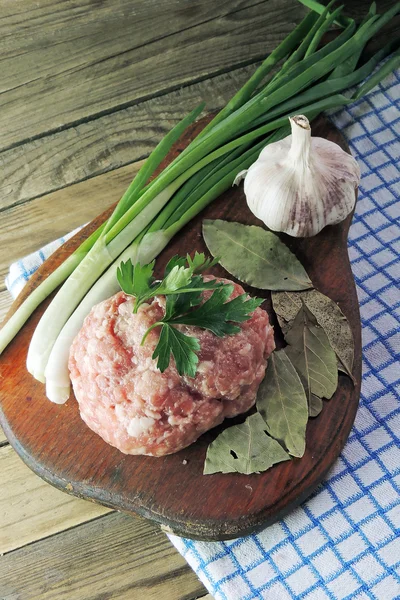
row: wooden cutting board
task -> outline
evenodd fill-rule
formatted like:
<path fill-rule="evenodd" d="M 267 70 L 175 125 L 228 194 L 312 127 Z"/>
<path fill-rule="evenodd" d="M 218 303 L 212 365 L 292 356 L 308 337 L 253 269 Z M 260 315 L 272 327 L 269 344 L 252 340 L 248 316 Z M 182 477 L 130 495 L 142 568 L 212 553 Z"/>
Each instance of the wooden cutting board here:
<path fill-rule="evenodd" d="M 63 406 L 53 404 L 46 399 L 43 386 L 29 375 L 25 367 L 28 346 L 34 329 L 47 304 L 40 306 L 0 358 L 0 421 L 11 444 L 30 468 L 49 483 L 66 492 L 129 513 L 142 516 L 159 523 L 167 531 L 195 539 L 210 540 L 230 539 L 256 531 L 282 517 L 309 496 L 331 467 L 344 445 L 355 417 L 359 399 L 361 376 L 361 336 L 358 303 L 347 251 L 347 239 L 351 215 L 342 224 L 328 227 L 312 239 L 295 239 L 282 235 L 283 240 L 302 262 L 317 289 L 336 301 L 349 320 L 355 340 L 354 385 L 348 376 L 339 374 L 339 386 L 333 398 L 326 403 L 320 415 L 308 422 L 306 451 L 304 457 L 279 464 L 264 473 L 247 476 L 239 474 L 218 474 L 203 476 L 202 471 L 207 446 L 223 428 L 224 424 L 203 435 L 196 443 L 176 454 L 161 458 L 141 456 L 127 456 L 107 444 L 87 427 L 80 417 L 74 396 Z M 158 258 L 156 275 L 160 275 L 169 259 L 174 255 L 198 250 L 207 252 L 201 233 L 202 219 L 222 218 L 249 224 L 262 224 L 248 211 L 241 185 L 226 192 L 178 234 Z M 95 220 L 47 260 L 33 277 L 11 309 L 10 315 L 28 294 L 110 214 L 111 209 Z M 348 150 L 343 137 L 324 117 L 313 123 L 313 135 L 328 138 Z M 181 151 L 208 120 L 203 120 L 192 127 L 170 153 L 162 167 Z M 277 345 L 282 345 L 282 338 L 271 309 L 270 294 L 244 285 L 246 291 L 265 298 L 264 308 L 269 312 L 276 331 Z M 217 266 L 211 271 L 217 276 L 229 276 L 222 267 Z"/>

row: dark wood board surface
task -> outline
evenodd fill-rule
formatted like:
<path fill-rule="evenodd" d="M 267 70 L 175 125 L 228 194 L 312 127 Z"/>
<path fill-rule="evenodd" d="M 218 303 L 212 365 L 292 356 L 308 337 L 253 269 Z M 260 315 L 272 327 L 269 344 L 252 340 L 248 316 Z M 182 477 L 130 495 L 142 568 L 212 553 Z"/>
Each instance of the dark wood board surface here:
<path fill-rule="evenodd" d="M 2 425 L 10 442 L 26 463 L 40 476 L 62 490 L 129 513 L 139 514 L 155 521 L 179 535 L 209 540 L 234 538 L 259 529 L 275 521 L 307 497 L 331 467 L 343 446 L 355 417 L 360 389 L 361 362 L 360 327 L 357 298 L 347 253 L 347 235 L 350 222 L 350 216 L 342 224 L 324 229 L 318 236 L 303 241 L 281 236 L 301 261 L 310 275 L 315 287 L 336 301 L 350 321 L 355 340 L 354 387 L 348 377 L 339 374 L 339 387 L 318 418 L 310 420 L 307 429 L 307 449 L 303 458 L 280 464 L 265 473 L 247 476 L 236 474 L 204 476 L 202 471 L 207 444 L 218 434 L 219 427 L 202 436 L 195 444 L 176 454 L 161 458 L 126 456 L 108 445 L 82 422 L 73 396 L 64 406 L 53 405 L 46 399 L 42 384 L 33 380 L 25 368 L 27 348 L 34 328 L 45 306 L 38 309 L 0 358 L 0 375 L 2 382 L 0 394 Z M 168 246 L 157 261 L 157 269 L 161 272 L 170 256 L 196 250 L 206 250 L 201 234 L 201 224 L 204 218 L 222 218 L 261 225 L 248 210 L 241 187 L 228 191 L 186 227 Z M 104 213 L 49 259 L 33 277 L 19 302 L 91 231 L 106 217 Z M 326 119 L 320 119 L 313 127 L 313 134 L 326 137 L 346 147 L 343 138 Z M 174 149 L 167 159 L 171 159 L 203 125 L 204 121 L 197 124 Z M 221 266 L 213 269 L 214 275 L 227 276 Z M 265 292 L 265 307 L 271 313 L 269 294 Z M 244 287 L 260 296 L 260 291 Z"/>

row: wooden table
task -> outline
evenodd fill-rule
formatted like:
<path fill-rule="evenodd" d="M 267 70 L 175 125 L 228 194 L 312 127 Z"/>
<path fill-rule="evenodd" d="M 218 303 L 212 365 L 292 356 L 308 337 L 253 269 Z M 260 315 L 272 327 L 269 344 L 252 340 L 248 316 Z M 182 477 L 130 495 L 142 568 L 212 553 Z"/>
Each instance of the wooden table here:
<path fill-rule="evenodd" d="M 307 10 L 294 0 L 201 0 L 0 0 L 0 32 L 1 86 L 0 102 L 1 226 L 0 267 L 0 322 L 11 303 L 4 281 L 9 263 L 89 220 L 119 198 L 146 157 L 160 139 L 182 116 L 204 99 L 209 112 L 223 105 L 254 70 L 254 64 L 272 49 L 300 20 Z M 24 465 L 0 432 L 0 598 L 6 600 L 78 600 L 141 599 L 186 600 L 211 596 L 157 526 L 69 496 L 45 484 Z M 346 2 L 348 15 L 358 17 L 365 12 L 364 0 Z M 399 20 L 394 20 L 374 45 L 379 47 L 386 38 L 399 32 Z M 395 3 L 390 0 L 378 2 L 379 11 Z"/>

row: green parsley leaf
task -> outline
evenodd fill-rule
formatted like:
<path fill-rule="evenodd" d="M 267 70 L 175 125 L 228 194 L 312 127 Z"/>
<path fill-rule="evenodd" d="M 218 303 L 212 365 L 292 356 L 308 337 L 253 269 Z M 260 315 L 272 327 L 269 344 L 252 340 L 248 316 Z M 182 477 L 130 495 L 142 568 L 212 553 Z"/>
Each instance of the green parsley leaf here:
<path fill-rule="evenodd" d="M 191 269 L 192 274 L 199 274 L 210 268 L 218 263 L 218 259 L 206 258 L 204 253 L 199 253 L 196 251 L 193 258 L 187 253 L 186 258 L 176 255 L 170 259 L 165 268 L 164 274 L 164 278 L 166 278 L 175 266 L 183 267 L 187 267 Z"/>
<path fill-rule="evenodd" d="M 263 299 L 249 298 L 245 293 L 229 301 L 235 286 L 215 280 L 204 281 L 201 272 L 218 262 L 205 257 L 204 253 L 196 253 L 192 259 L 188 254 L 185 258 L 174 256 L 168 263 L 164 272 L 164 279 L 160 282 L 156 282 L 153 276 L 154 268 L 154 261 L 148 265 L 132 265 L 131 260 L 121 264 L 117 271 L 118 282 L 125 293 L 135 296 L 134 312 L 136 312 L 141 304 L 157 295 L 164 295 L 166 299 L 166 307 L 163 319 L 159 322 L 153 324 L 145 333 L 142 340 L 143 345 L 150 330 L 156 327 L 161 327 L 159 339 L 152 358 L 157 360 L 157 365 L 160 371 L 164 373 L 173 355 L 179 375 L 194 377 L 196 373 L 198 358 L 196 353 L 200 350 L 199 340 L 182 332 L 175 326 L 180 325 L 191 326 L 209 330 L 218 337 L 235 334 L 240 331 L 240 326 L 233 324 L 246 321 L 251 317 L 251 313 L 262 303 Z M 208 291 L 213 293 L 203 303 L 203 294 Z"/>
<path fill-rule="evenodd" d="M 232 335 L 240 331 L 240 327 L 236 326 L 231 322 L 242 322 L 251 318 L 251 314 L 263 301 L 263 299 L 255 298 L 248 299 L 246 294 L 241 295 L 228 302 L 227 301 L 233 290 L 233 285 L 225 285 L 216 289 L 208 300 L 188 313 L 168 320 L 169 324 L 181 324 L 191 326 L 195 326 L 209 330 L 217 336 L 222 337 L 226 335 Z"/>
<path fill-rule="evenodd" d="M 170 259 L 165 268 L 164 274 L 164 278 L 170 273 L 175 266 L 180 266 L 184 267 L 188 264 L 186 258 L 176 255 Z"/>
<path fill-rule="evenodd" d="M 155 290 L 158 295 L 165 295 L 177 292 L 180 288 L 184 288 L 189 285 L 192 277 L 192 272 L 190 268 L 186 268 L 178 265 L 175 265 L 165 278 Z"/>
<path fill-rule="evenodd" d="M 179 289 L 175 295 L 166 296 L 166 310 L 165 319 L 169 320 L 177 316 L 185 313 L 195 306 L 199 305 L 202 301 L 204 291 L 217 289 L 223 286 L 223 284 L 215 280 L 205 282 L 201 276 L 195 275 L 184 289 Z"/>
<path fill-rule="evenodd" d="M 219 258 L 210 259 L 212 258 L 206 258 L 204 253 L 198 253 L 196 250 L 193 260 L 188 253 L 186 260 L 189 266 L 192 270 L 193 274 L 199 274 L 210 268 L 218 263 Z"/>
<path fill-rule="evenodd" d="M 195 377 L 198 361 L 197 353 L 200 349 L 199 339 L 187 335 L 166 323 L 163 323 L 158 343 L 152 356 L 153 360 L 158 358 L 157 366 L 160 371 L 164 372 L 168 366 L 170 361 L 171 352 L 175 360 L 177 371 L 181 376 L 186 375 L 190 377 Z"/>
<path fill-rule="evenodd" d="M 243 322 L 248 320 L 251 318 L 251 314 L 263 303 L 264 299 L 255 297 L 253 298 L 248 297 L 246 294 L 243 294 L 238 296 L 232 300 L 226 305 L 225 312 L 225 319 L 228 321 Z"/>
<path fill-rule="evenodd" d="M 146 265 L 141 266 L 140 263 L 133 265 L 130 259 L 124 263 L 122 261 L 117 269 L 117 279 L 122 289 L 126 294 L 138 297 L 145 296 L 150 293 L 154 282 L 153 271 L 154 273 L 155 260 Z"/>
<path fill-rule="evenodd" d="M 154 268 L 154 261 L 148 265 L 132 264 L 131 260 L 121 263 L 117 270 L 117 279 L 123 291 L 127 294 L 135 296 L 134 313 L 138 311 L 139 306 L 156 295 L 169 295 L 179 293 L 186 293 L 191 294 L 191 298 L 187 300 L 189 306 L 193 306 L 201 301 L 201 292 L 207 289 L 214 289 L 222 284 L 215 282 L 205 282 L 196 274 L 215 264 L 215 260 L 205 258 L 205 254 L 196 252 L 193 259 L 188 254 L 186 258 L 175 256 L 169 260 L 164 272 L 164 279 L 160 282 L 156 283 L 153 276 Z"/>

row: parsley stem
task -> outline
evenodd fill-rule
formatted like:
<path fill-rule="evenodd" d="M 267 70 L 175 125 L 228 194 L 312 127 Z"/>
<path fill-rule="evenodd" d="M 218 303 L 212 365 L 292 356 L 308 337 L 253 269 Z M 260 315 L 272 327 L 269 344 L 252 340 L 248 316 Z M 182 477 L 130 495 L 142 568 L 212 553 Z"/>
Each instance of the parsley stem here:
<path fill-rule="evenodd" d="M 157 322 L 156 322 L 148 328 L 143 337 L 140 345 L 143 346 L 145 342 L 147 337 L 151 331 L 155 328 L 159 326 L 163 326 L 165 324 L 161 321 Z"/>

